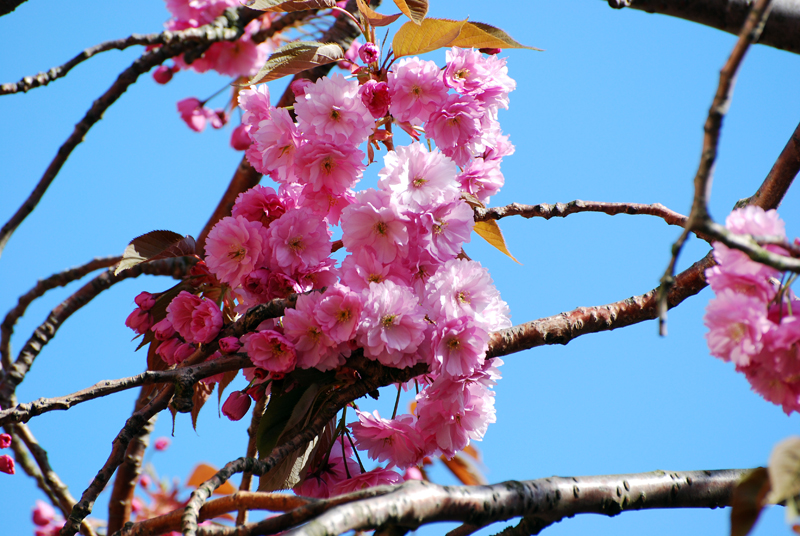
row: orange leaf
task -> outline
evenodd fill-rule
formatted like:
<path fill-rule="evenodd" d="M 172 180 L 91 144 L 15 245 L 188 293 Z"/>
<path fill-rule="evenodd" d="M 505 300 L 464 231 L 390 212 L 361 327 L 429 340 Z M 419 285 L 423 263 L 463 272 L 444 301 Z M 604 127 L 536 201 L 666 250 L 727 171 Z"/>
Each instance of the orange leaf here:
<path fill-rule="evenodd" d="M 400 57 L 421 54 L 449 46 L 460 34 L 467 20 L 459 21 L 444 19 L 425 18 L 420 24 L 413 22 L 408 22 L 402 25 L 393 38 L 392 46 L 395 57 Z"/>
<path fill-rule="evenodd" d="M 214 476 L 218 470 L 212 466 L 204 463 L 199 463 L 195 468 L 187 481 L 187 487 L 197 487 L 199 486 Z M 231 494 L 237 491 L 230 482 L 226 481 L 225 483 L 216 489 L 213 493 L 217 495 L 224 495 Z"/>
<path fill-rule="evenodd" d="M 490 244 L 519 264 L 521 264 L 510 252 L 507 247 L 502 233 L 499 226 L 496 221 L 492 220 L 475 222 L 474 230 L 477 234 L 486 240 Z"/>
<path fill-rule="evenodd" d="M 468 460 L 463 454 L 459 452 L 453 458 L 448 460 L 445 456 L 440 456 L 440 459 L 459 481 L 466 485 L 482 485 L 487 483 L 487 482 L 477 467 Z"/>

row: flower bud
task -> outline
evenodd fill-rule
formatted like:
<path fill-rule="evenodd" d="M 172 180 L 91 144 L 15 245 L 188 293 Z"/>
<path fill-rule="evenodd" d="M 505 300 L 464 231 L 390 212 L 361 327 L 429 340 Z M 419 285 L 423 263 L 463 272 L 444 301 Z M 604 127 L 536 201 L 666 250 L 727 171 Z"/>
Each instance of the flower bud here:
<path fill-rule="evenodd" d="M 222 413 L 232 421 L 239 421 L 247 412 L 251 404 L 251 397 L 241 392 L 237 391 L 231 393 L 222 407 Z"/>
<path fill-rule="evenodd" d="M 362 61 L 366 64 L 374 63 L 378 61 L 380 57 L 380 50 L 376 44 L 371 42 L 369 42 L 364 45 L 360 47 L 358 51 L 359 57 Z"/>
<path fill-rule="evenodd" d="M 11 457 L 7 455 L 2 455 L 4 456 L 0 456 L 0 472 L 6 473 L 11 475 L 15 474 L 15 462 Z"/>
<path fill-rule="evenodd" d="M 233 336 L 225 337 L 219 340 L 219 345 L 220 351 L 224 354 L 228 354 L 237 352 L 241 349 L 242 345 L 237 337 Z"/>
<path fill-rule="evenodd" d="M 167 84 L 172 78 L 173 74 L 173 70 L 169 67 L 165 65 L 161 65 L 154 71 L 152 76 L 156 83 L 161 84 Z"/>
<path fill-rule="evenodd" d="M 248 133 L 247 125 L 241 124 L 233 130 L 230 141 L 230 144 L 233 149 L 239 151 L 244 151 L 253 143 Z"/>

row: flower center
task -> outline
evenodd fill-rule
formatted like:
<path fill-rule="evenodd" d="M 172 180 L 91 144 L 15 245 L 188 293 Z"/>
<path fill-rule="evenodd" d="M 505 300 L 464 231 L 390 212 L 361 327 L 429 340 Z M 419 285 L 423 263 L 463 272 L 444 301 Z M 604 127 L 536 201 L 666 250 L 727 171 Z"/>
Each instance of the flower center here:
<path fill-rule="evenodd" d="M 227 256 L 232 260 L 236 260 L 240 259 L 246 255 L 246 251 L 244 247 L 238 244 L 238 249 L 235 244 Z"/>
<path fill-rule="evenodd" d="M 331 175 L 336 166 L 335 162 L 331 156 L 323 158 L 321 165 L 322 171 L 328 175 Z"/>
<path fill-rule="evenodd" d="M 332 120 L 337 121 L 340 119 L 341 115 L 340 111 L 339 111 L 338 107 L 333 107 L 331 110 L 330 117 Z"/>
<path fill-rule="evenodd" d="M 387 231 L 388 229 L 386 223 L 382 221 L 380 221 L 375 224 L 374 229 L 377 233 L 383 236 L 387 235 Z"/>
<path fill-rule="evenodd" d="M 460 303 L 465 304 L 470 304 L 471 302 L 471 297 L 469 291 L 467 291 L 461 290 L 457 295 L 457 299 Z"/>
<path fill-rule="evenodd" d="M 304 238 L 301 236 L 296 236 L 288 241 L 288 246 L 292 251 L 296 253 L 302 251 L 304 248 L 302 240 Z"/>
<path fill-rule="evenodd" d="M 462 68 L 460 69 L 454 73 L 454 78 L 458 79 L 463 80 L 468 78 L 470 72 L 467 68 Z"/>
<path fill-rule="evenodd" d="M 412 180 L 411 185 L 416 188 L 420 188 L 421 187 L 428 182 L 425 178 L 417 176 Z"/>
<path fill-rule="evenodd" d="M 394 325 L 394 322 L 397 317 L 398 316 L 393 314 L 389 314 L 384 316 L 381 320 L 381 324 L 386 328 L 390 327 L 390 326 Z"/>

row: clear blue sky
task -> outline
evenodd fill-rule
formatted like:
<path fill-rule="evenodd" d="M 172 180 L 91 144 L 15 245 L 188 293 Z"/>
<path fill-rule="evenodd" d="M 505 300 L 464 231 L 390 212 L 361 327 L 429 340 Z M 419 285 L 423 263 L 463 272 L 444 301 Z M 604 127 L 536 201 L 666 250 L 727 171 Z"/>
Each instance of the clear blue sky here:
<path fill-rule="evenodd" d="M 518 150 L 502 164 L 507 184 L 491 204 L 568 202 L 574 199 L 662 204 L 687 213 L 704 122 L 719 72 L 736 38 L 705 26 L 631 10 L 616 11 L 600 0 L 482 2 L 431 0 L 431 16 L 482 21 L 501 27 L 519 41 L 547 51 L 507 51 L 510 74 L 519 84 L 500 120 Z M 773 444 L 796 431 L 800 422 L 751 392 L 743 376 L 707 353 L 701 316 L 711 293 L 707 289 L 669 314 L 669 337 L 659 339 L 654 322 L 580 338 L 566 346 L 539 348 L 507 357 L 497 392 L 497 418 L 480 447 L 489 481 L 666 470 L 741 468 L 765 464 Z M 167 86 L 157 86 L 148 74 L 122 96 L 76 149 L 32 216 L 17 230 L 0 258 L 0 313 L 5 314 L 38 279 L 99 256 L 119 254 L 131 238 L 156 228 L 197 235 L 227 184 L 241 156 L 227 146 L 230 129 L 193 133 L 179 120 L 174 103 L 187 96 L 206 98 L 229 81 L 218 76 L 181 73 Z M 501 225 L 519 266 L 474 238 L 467 254 L 488 266 L 517 323 L 644 293 L 656 285 L 679 230 L 648 216 L 577 214 L 563 220 L 504 220 Z M 753 194 L 800 120 L 800 56 L 756 46 L 746 58 L 723 130 L 711 204 L 712 215 L 722 221 L 737 199 Z M 142 50 L 106 52 L 75 68 L 67 77 L 23 95 L 0 96 L 0 220 L 5 221 L 28 195 L 61 144 L 92 103 Z M 10 82 L 63 63 L 83 49 L 106 40 L 159 31 L 168 16 L 161 0 L 135 3 L 31 0 L 0 20 L 0 82 Z M 140 290 L 158 291 L 172 285 L 168 279 L 142 278 L 121 283 L 70 318 L 43 352 L 17 393 L 20 401 L 67 394 L 104 379 L 135 375 L 145 367 L 124 323 Z M 78 498 L 110 452 L 110 444 L 133 405 L 134 391 L 34 419 L 30 425 L 58 473 Z M 194 433 L 186 415 L 179 416 L 171 449 L 153 458 L 161 475 L 184 479 L 198 460 L 220 466 L 244 453 L 246 423 L 219 419 L 209 405 Z M 728 510 L 628 512 L 617 517 L 579 516 L 547 529 L 548 536 L 593 534 L 728 534 Z M 5 534 L 32 534 L 29 510 L 42 493 L 21 473 L 13 477 L 0 474 L 0 514 Z M 37 301 L 18 325 L 12 346 L 18 350 L 49 310 L 78 288 L 75 284 Z M 791 190 L 780 210 L 790 236 L 800 236 L 800 193 Z M 754 534 L 788 534 L 780 507 L 768 513 Z M 706 254 L 707 246 L 694 239 L 681 258 L 682 268 Z M 162 414 L 155 436 L 170 435 L 170 418 Z M 106 492 L 97 504 L 96 515 L 105 518 Z M 443 472 L 433 472 L 438 482 L 451 482 Z M 443 51 L 429 56 L 443 65 Z"/>

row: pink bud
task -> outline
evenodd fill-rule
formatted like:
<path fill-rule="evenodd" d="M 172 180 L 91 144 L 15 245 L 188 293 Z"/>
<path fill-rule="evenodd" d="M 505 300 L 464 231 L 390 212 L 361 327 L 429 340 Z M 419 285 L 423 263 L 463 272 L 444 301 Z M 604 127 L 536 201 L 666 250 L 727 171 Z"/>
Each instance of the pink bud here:
<path fill-rule="evenodd" d="M 314 85 L 314 83 L 307 79 L 304 78 L 293 81 L 290 85 L 290 88 L 295 96 L 298 98 L 304 96 L 308 87 Z"/>
<path fill-rule="evenodd" d="M 175 336 L 176 332 L 174 328 L 168 319 L 165 318 L 154 325 L 151 328 L 154 333 L 156 339 L 160 341 L 165 341 Z"/>
<path fill-rule="evenodd" d="M 482 48 L 478 50 L 481 51 L 479 52 L 489 55 L 494 55 L 498 54 L 503 50 L 499 48 Z"/>
<path fill-rule="evenodd" d="M 156 301 L 155 296 L 147 292 L 141 292 L 134 300 L 137 305 L 144 311 L 148 311 L 154 306 Z"/>
<path fill-rule="evenodd" d="M 144 505 L 142 501 L 138 497 L 134 497 L 131 502 L 131 509 L 133 513 L 137 513 L 143 510 L 144 509 Z"/>
<path fill-rule="evenodd" d="M 35 508 L 33 510 L 33 521 L 36 526 L 45 526 L 54 520 L 56 514 L 53 507 L 41 500 L 37 500 Z"/>
<path fill-rule="evenodd" d="M 176 104 L 181 117 L 191 129 L 197 132 L 201 132 L 205 128 L 206 122 L 206 114 L 201 102 L 196 98 L 192 97 L 192 98 L 183 99 Z"/>
<path fill-rule="evenodd" d="M 209 122 L 214 129 L 218 129 L 223 127 L 228 121 L 228 114 L 224 110 L 220 109 L 215 110 L 206 112 L 207 118 Z"/>
<path fill-rule="evenodd" d="M 248 126 L 244 124 L 241 124 L 233 130 L 230 141 L 230 144 L 233 149 L 239 151 L 244 151 L 251 145 L 252 141 L 248 133 Z"/>
<path fill-rule="evenodd" d="M 422 473 L 418 467 L 413 466 L 408 468 L 407 468 L 403 476 L 404 480 L 408 481 L 409 480 L 424 480 Z"/>
<path fill-rule="evenodd" d="M 169 67 L 165 65 L 160 65 L 153 73 L 153 79 L 159 84 L 167 84 L 172 78 L 173 74 L 173 70 Z"/>
<path fill-rule="evenodd" d="M 150 485 L 152 481 L 150 476 L 146 474 L 143 474 L 139 479 L 139 484 L 144 488 L 148 488 Z"/>
<path fill-rule="evenodd" d="M 228 354 L 237 352 L 241 349 L 242 345 L 237 337 L 233 336 L 225 337 L 219 340 L 219 345 L 220 351 L 224 354 Z"/>
<path fill-rule="evenodd" d="M 178 364 L 182 362 L 189 357 L 195 352 L 196 348 L 193 344 L 188 343 L 184 343 L 179 346 L 175 349 L 174 358 L 175 363 Z"/>
<path fill-rule="evenodd" d="M 155 442 L 154 446 L 155 450 L 160 451 L 164 451 L 170 446 L 171 440 L 166 437 L 159 437 Z"/>
<path fill-rule="evenodd" d="M 7 455 L 2 455 L 4 456 L 0 456 L 0 472 L 6 473 L 11 475 L 15 474 L 15 462 L 11 457 Z"/>
<path fill-rule="evenodd" d="M 0 449 L 10 448 L 8 447 L 11 445 L 12 439 L 10 435 L 5 433 L 1 434 L 0 435 Z"/>
<path fill-rule="evenodd" d="M 241 392 L 237 391 L 231 393 L 222 407 L 222 413 L 232 421 L 239 421 L 247 412 L 251 404 L 251 397 Z"/>
<path fill-rule="evenodd" d="M 378 61 L 380 57 L 380 50 L 376 44 L 371 42 L 369 42 L 364 45 L 360 47 L 358 51 L 359 57 L 365 64 L 373 63 Z"/>
<path fill-rule="evenodd" d="M 127 326 L 139 334 L 143 334 L 151 328 L 153 324 L 153 319 L 150 313 L 139 308 L 135 308 L 125 321 L 126 326 Z"/>

